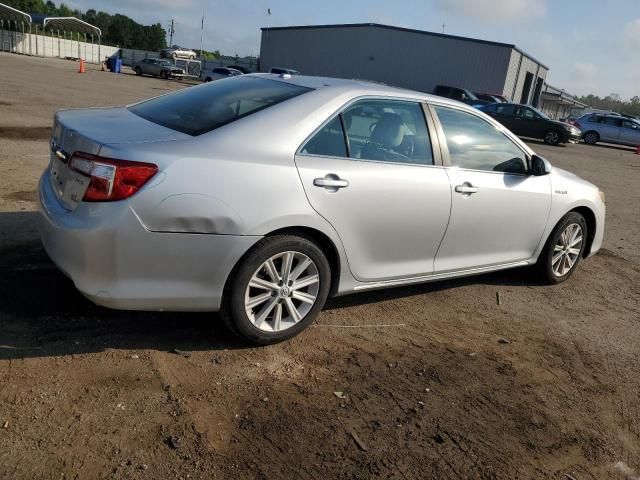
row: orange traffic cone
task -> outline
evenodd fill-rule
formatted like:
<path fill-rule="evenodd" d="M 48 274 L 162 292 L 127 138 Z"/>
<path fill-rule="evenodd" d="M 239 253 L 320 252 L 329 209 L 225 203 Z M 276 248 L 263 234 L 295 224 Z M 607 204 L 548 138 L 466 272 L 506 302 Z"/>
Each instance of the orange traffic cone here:
<path fill-rule="evenodd" d="M 78 73 L 85 73 L 85 66 L 84 61 L 81 57 L 80 62 L 80 64 Z"/>

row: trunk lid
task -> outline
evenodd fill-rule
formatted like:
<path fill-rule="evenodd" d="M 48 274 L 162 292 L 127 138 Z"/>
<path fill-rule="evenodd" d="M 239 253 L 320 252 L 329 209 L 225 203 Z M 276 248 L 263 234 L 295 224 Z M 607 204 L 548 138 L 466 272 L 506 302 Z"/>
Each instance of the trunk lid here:
<path fill-rule="evenodd" d="M 85 175 L 69 168 L 69 161 L 74 152 L 82 152 L 98 155 L 103 145 L 112 144 L 135 144 L 151 142 L 171 141 L 188 139 L 190 136 L 148 121 L 132 113 L 125 107 L 60 111 L 55 116 L 52 132 L 49 171 L 51 184 L 61 204 L 68 210 L 74 210 L 82 199 L 89 184 L 89 178 Z"/>

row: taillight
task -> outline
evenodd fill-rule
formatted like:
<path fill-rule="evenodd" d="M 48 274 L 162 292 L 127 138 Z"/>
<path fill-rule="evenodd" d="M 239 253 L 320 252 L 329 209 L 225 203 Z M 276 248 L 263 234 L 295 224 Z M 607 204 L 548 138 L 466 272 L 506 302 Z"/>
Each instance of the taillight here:
<path fill-rule="evenodd" d="M 157 173 L 158 169 L 156 164 L 106 158 L 82 152 L 77 152 L 72 155 L 69 165 L 72 169 L 89 177 L 90 183 L 83 197 L 84 201 L 100 202 L 122 200 L 133 195 Z"/>

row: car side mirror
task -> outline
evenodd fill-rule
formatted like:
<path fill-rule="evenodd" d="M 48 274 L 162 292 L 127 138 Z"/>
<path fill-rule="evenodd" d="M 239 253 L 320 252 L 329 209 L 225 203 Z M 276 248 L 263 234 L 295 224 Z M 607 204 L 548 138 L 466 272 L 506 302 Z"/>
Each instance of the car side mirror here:
<path fill-rule="evenodd" d="M 531 157 L 530 164 L 530 169 L 529 174 L 535 176 L 542 176 L 551 173 L 551 164 L 547 160 L 540 156 L 535 154 Z"/>

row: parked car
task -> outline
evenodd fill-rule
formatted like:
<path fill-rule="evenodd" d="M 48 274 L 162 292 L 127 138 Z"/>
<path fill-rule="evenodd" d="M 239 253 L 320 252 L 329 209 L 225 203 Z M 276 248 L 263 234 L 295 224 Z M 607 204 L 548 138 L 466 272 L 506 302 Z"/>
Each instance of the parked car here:
<path fill-rule="evenodd" d="M 299 71 L 292 69 L 276 67 L 273 67 L 270 69 L 270 73 L 275 74 L 284 74 L 295 75 L 299 75 L 301 74 Z"/>
<path fill-rule="evenodd" d="M 640 146 L 640 122 L 636 120 L 618 115 L 587 114 L 579 118 L 576 123 L 583 132 L 583 139 L 586 144 L 594 144 L 601 142 L 631 146 Z"/>
<path fill-rule="evenodd" d="M 510 103 L 504 96 L 498 94 L 474 92 L 474 95 L 480 100 L 485 101 L 491 103 Z"/>
<path fill-rule="evenodd" d="M 165 48 L 160 51 L 160 57 L 165 58 L 173 58 L 171 59 L 181 58 L 195 60 L 197 56 L 196 52 L 190 49 L 184 48 L 177 45 L 173 45 L 172 47 Z"/>
<path fill-rule="evenodd" d="M 179 78 L 185 75 L 185 71 L 167 60 L 151 58 L 147 58 L 135 63 L 134 70 L 137 75 L 147 75 L 158 76 L 164 79 L 167 79 L 173 77 Z"/>
<path fill-rule="evenodd" d="M 602 244 L 605 214 L 604 195 L 594 185 L 552 165 L 496 121 L 476 109 L 443 98 L 361 81 L 299 76 L 287 78 L 244 75 L 184 89 L 125 107 L 61 111 L 56 114 L 52 131 L 50 163 L 38 183 L 41 238 L 50 257 L 84 295 L 97 304 L 120 309 L 222 311 L 222 317 L 237 334 L 258 345 L 280 341 L 297 334 L 315 319 L 329 296 L 444 279 L 536 264 L 539 277 L 552 284 L 567 280 L 581 260 L 596 253 Z"/>
<path fill-rule="evenodd" d="M 478 106 L 487 105 L 494 102 L 479 99 L 474 93 L 467 89 L 442 85 L 437 85 L 434 89 L 433 94 L 443 97 L 459 101 L 466 104 L 478 107 Z"/>
<path fill-rule="evenodd" d="M 205 82 L 209 82 L 215 80 L 236 76 L 243 75 L 241 71 L 228 67 L 218 67 L 210 70 L 203 70 L 201 73 L 201 79 Z"/>
<path fill-rule="evenodd" d="M 578 142 L 581 137 L 581 133 L 579 129 L 573 125 L 551 119 L 542 112 L 530 106 L 511 103 L 502 103 L 483 106 L 480 109 L 494 118 L 514 133 L 519 136 L 541 139 L 546 143 L 552 145 L 557 145 L 561 143 L 574 142 Z"/>

